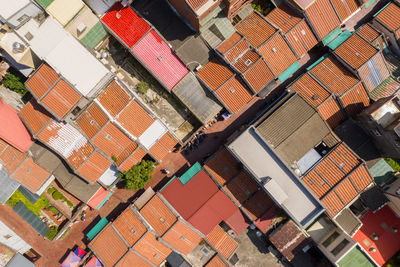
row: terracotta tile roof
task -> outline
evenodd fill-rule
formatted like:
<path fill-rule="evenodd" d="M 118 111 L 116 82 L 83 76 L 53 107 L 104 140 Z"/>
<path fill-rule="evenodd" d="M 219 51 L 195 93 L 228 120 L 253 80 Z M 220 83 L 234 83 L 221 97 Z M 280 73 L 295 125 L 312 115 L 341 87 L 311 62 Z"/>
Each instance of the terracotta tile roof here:
<path fill-rule="evenodd" d="M 369 185 L 373 182 L 373 180 L 367 169 L 364 165 L 361 165 L 349 175 L 349 178 L 357 190 L 357 191 L 361 192 L 363 190 Z"/>
<path fill-rule="evenodd" d="M 350 116 L 354 117 L 363 110 L 370 104 L 370 99 L 363 84 L 363 83 L 360 82 L 350 90 L 340 97 L 340 101 L 342 105 Z"/>
<path fill-rule="evenodd" d="M 196 11 L 201 8 L 204 4 L 206 4 L 208 0 L 187 0 L 187 3 L 194 9 L 192 10 L 196 10 Z"/>
<path fill-rule="evenodd" d="M 259 59 L 249 70 L 244 73 L 244 77 L 254 91 L 258 93 L 259 92 L 272 81 L 274 80 L 274 77 L 271 71 L 266 64 L 262 59 Z"/>
<path fill-rule="evenodd" d="M 146 226 L 142 223 L 134 212 L 129 207 L 122 212 L 113 223 L 114 226 L 121 235 L 130 246 L 133 246 L 147 231 Z"/>
<path fill-rule="evenodd" d="M 324 103 L 320 105 L 317 109 L 322 118 L 327 122 L 332 129 L 334 129 L 343 121 L 344 121 L 345 117 L 338 104 L 333 97 L 334 96 L 330 96 Z"/>
<path fill-rule="evenodd" d="M 150 149 L 149 152 L 159 161 L 161 161 L 164 157 L 168 155 L 169 152 L 168 151 L 160 142 L 156 142 Z"/>
<path fill-rule="evenodd" d="M 26 82 L 26 84 L 33 94 L 35 96 L 39 99 L 43 97 L 43 96 L 56 82 L 59 78 L 59 76 L 51 67 L 46 64 L 44 64 L 40 66 L 40 67 Z"/>
<path fill-rule="evenodd" d="M 225 267 L 227 266 L 220 257 L 216 254 L 205 266 L 206 267 Z"/>
<path fill-rule="evenodd" d="M 114 229 L 112 227 L 110 223 L 93 239 L 89 245 L 91 249 L 95 254 L 101 261 L 101 262 L 107 266 L 114 266 L 118 261 L 128 250 L 127 246 L 125 244 L 121 239 Z"/>
<path fill-rule="evenodd" d="M 204 167 L 221 186 L 225 185 L 228 182 L 237 175 L 240 171 L 239 163 L 237 161 L 225 147 L 213 155 L 210 159 L 205 165 Z"/>
<path fill-rule="evenodd" d="M 354 34 L 349 38 L 337 48 L 333 52 L 346 62 L 354 69 L 358 69 L 373 57 L 378 51 L 377 49 L 366 41 L 356 34 Z"/>
<path fill-rule="evenodd" d="M 76 169 L 93 153 L 94 149 L 92 145 L 88 141 L 79 131 L 69 124 L 59 122 L 52 120 L 40 133 L 37 138 L 50 147 L 60 155 L 66 159 L 73 169 Z"/>
<path fill-rule="evenodd" d="M 157 234 L 161 236 L 175 223 L 177 219 L 172 212 L 156 194 L 140 211 L 142 215 L 146 220 L 155 230 Z"/>
<path fill-rule="evenodd" d="M 252 95 L 249 92 L 236 77 L 233 77 L 216 91 L 216 94 L 221 101 L 224 105 L 230 112 L 234 113 L 240 110 L 241 106 L 242 107 L 252 99 Z"/>
<path fill-rule="evenodd" d="M 172 250 L 157 240 L 154 234 L 153 234 L 149 232 L 144 235 L 144 237 L 138 242 L 137 242 L 133 249 L 146 258 L 154 264 L 158 266 L 165 260 L 172 251 Z"/>
<path fill-rule="evenodd" d="M 361 28 L 357 30 L 357 34 L 363 37 L 370 42 L 374 41 L 374 40 L 380 36 L 380 33 L 378 32 L 368 24 L 366 24 L 361 27 Z"/>
<path fill-rule="evenodd" d="M 81 97 L 74 89 L 63 80 L 60 80 L 51 90 L 41 101 L 41 102 L 59 118 L 63 118 L 75 105 L 79 101 Z"/>
<path fill-rule="evenodd" d="M 245 72 L 253 66 L 257 60 L 261 58 L 256 52 L 255 50 L 251 49 L 244 54 L 233 63 L 234 68 L 238 70 L 240 73 L 244 73 Z"/>
<path fill-rule="evenodd" d="M 214 57 L 210 62 L 209 62 L 197 72 L 197 74 L 205 84 L 206 84 L 214 91 L 218 89 L 220 87 L 234 75 L 232 71 L 227 68 L 224 64 Z"/>
<path fill-rule="evenodd" d="M 242 39 L 242 35 L 241 37 L 236 31 L 233 35 L 220 44 L 217 48 L 217 50 L 223 54 L 224 54 L 230 49 L 238 42 Z"/>
<path fill-rule="evenodd" d="M 238 243 L 234 240 L 218 225 L 216 225 L 214 229 L 207 235 L 206 239 L 224 258 L 229 259 L 229 258 L 234 252 L 238 246 Z"/>
<path fill-rule="evenodd" d="M 121 154 L 123 154 L 126 149 L 130 149 L 132 153 L 137 146 L 133 141 L 113 124 L 110 121 L 92 140 L 93 144 L 100 149 L 107 155 L 110 157 L 115 157 L 118 159 Z M 128 154 L 126 157 L 130 155 Z M 133 145 L 133 150 L 132 148 Z"/>
<path fill-rule="evenodd" d="M 93 182 L 97 181 L 104 172 L 111 166 L 111 162 L 99 153 L 95 152 L 79 167 L 78 171 L 81 175 L 90 181 Z"/>
<path fill-rule="evenodd" d="M 153 265 L 143 258 L 143 256 L 139 255 L 137 252 L 133 251 L 129 251 L 118 263 L 116 266 L 117 267 L 151 267 L 155 266 Z"/>
<path fill-rule="evenodd" d="M 354 187 L 349 179 L 345 179 L 336 186 L 334 190 L 344 204 L 346 205 L 352 201 L 358 194 L 357 190 Z"/>
<path fill-rule="evenodd" d="M 253 47 L 257 48 L 263 44 L 270 37 L 276 32 L 276 29 L 269 24 L 266 20 L 259 15 L 254 12 L 247 17 L 238 24 L 235 27 L 237 31 L 241 34 L 246 37 L 246 38 L 250 43 Z"/>
<path fill-rule="evenodd" d="M 325 37 L 332 31 L 339 26 L 341 23 L 330 1 L 328 0 L 315 0 L 305 11 L 305 15 L 308 17 L 311 24 L 314 28 L 321 41 Z"/>
<path fill-rule="evenodd" d="M 22 163 L 26 156 L 26 154 L 9 145 L 2 140 L 0 138 L 0 162 L 7 170 L 11 175 L 21 163 Z"/>
<path fill-rule="evenodd" d="M 309 243 L 309 241 L 295 224 L 292 220 L 289 220 L 280 228 L 271 234 L 268 238 L 271 242 L 282 254 L 288 261 L 292 261 L 297 254 L 302 253 L 302 249 Z"/>
<path fill-rule="evenodd" d="M 38 165 L 30 158 L 28 157 L 16 170 L 12 175 L 16 180 L 20 182 L 25 186 L 29 188 L 33 192 L 37 192 L 50 176 L 51 174 L 46 170 L 42 168 Z"/>
<path fill-rule="evenodd" d="M 179 221 L 170 228 L 162 238 L 173 247 L 180 252 L 185 255 L 189 254 L 200 242 L 203 238 L 184 223 Z"/>
<path fill-rule="evenodd" d="M 323 204 L 326 208 L 326 212 L 332 217 L 339 213 L 344 207 L 344 204 L 343 204 L 338 196 L 335 191 L 330 191 L 332 192 L 328 194 L 323 198 L 321 200 Z"/>
<path fill-rule="evenodd" d="M 117 120 L 126 130 L 136 137 L 140 137 L 140 135 L 144 133 L 147 128 L 150 127 L 154 120 L 145 109 L 141 106 L 135 101 L 132 101 L 118 116 Z"/>
<path fill-rule="evenodd" d="M 160 138 L 159 141 L 169 152 L 173 150 L 173 148 L 178 144 L 178 140 L 170 133 L 168 132 L 164 134 L 163 137 Z"/>
<path fill-rule="evenodd" d="M 285 35 L 289 43 L 293 49 L 296 53 L 298 57 L 302 57 L 306 55 L 314 46 L 318 44 L 318 42 L 314 34 L 305 20 L 303 20 L 297 24 L 292 30 Z"/>
<path fill-rule="evenodd" d="M 393 31 L 397 31 L 400 27 L 400 7 L 396 4 L 392 2 L 379 13 L 375 18 L 388 28 Z"/>
<path fill-rule="evenodd" d="M 329 56 L 310 70 L 310 73 L 336 95 L 341 95 L 348 90 L 354 86 L 359 80 L 351 73 L 347 70 L 345 66 L 344 66 L 331 56 Z"/>
<path fill-rule="evenodd" d="M 355 0 L 332 0 L 331 2 L 333 5 L 338 15 L 342 21 L 346 20 L 348 18 L 359 9 L 359 5 L 357 1 Z"/>
<path fill-rule="evenodd" d="M 146 154 L 146 152 L 140 148 L 139 147 L 123 162 L 122 163 L 119 167 L 120 168 L 124 171 L 127 171 L 133 166 L 140 162 L 142 159 Z"/>
<path fill-rule="evenodd" d="M 101 109 L 94 101 L 79 117 L 76 121 L 76 122 L 79 127 L 86 135 L 90 140 L 108 121 L 108 118 L 104 112 Z"/>
<path fill-rule="evenodd" d="M 282 30 L 283 34 L 288 32 L 302 20 L 302 18 L 288 6 L 285 4 L 281 4 L 280 6 L 275 8 L 268 14 L 267 13 L 266 19 L 273 24 L 273 25 Z"/>
<path fill-rule="evenodd" d="M 247 199 L 251 197 L 251 195 L 257 191 L 259 187 L 257 183 L 254 180 L 247 172 L 247 171 L 244 170 L 239 173 L 239 175 L 229 182 L 224 188 L 241 204 L 243 204 Z"/>
<path fill-rule="evenodd" d="M 271 69 L 273 73 L 277 76 L 281 74 L 297 60 L 295 55 L 286 42 L 283 38 L 281 34 L 277 33 L 261 47 L 260 46 L 259 52 L 264 58 L 268 65 Z"/>
<path fill-rule="evenodd" d="M 253 220 L 256 220 L 261 217 L 267 211 L 274 206 L 275 206 L 274 202 L 270 198 L 263 190 L 259 190 L 259 191 L 243 204 L 243 208 L 250 216 Z"/>
<path fill-rule="evenodd" d="M 233 62 L 250 48 L 248 44 L 245 39 L 242 39 L 229 50 L 224 55 L 227 60 L 232 63 Z"/>
<path fill-rule="evenodd" d="M 101 105 L 114 117 L 121 112 L 124 107 L 127 106 L 131 98 L 123 88 L 115 81 L 113 81 L 98 97 L 98 99 Z"/>
<path fill-rule="evenodd" d="M 33 99 L 32 99 L 20 110 L 19 115 L 24 123 L 33 135 L 37 135 L 51 119 L 51 115 L 46 111 L 45 112 L 44 108 L 37 104 L 37 102 Z"/>
<path fill-rule="evenodd" d="M 301 96 L 307 100 L 313 107 L 317 107 L 327 99 L 331 94 L 324 88 L 312 77 L 307 73 L 306 73 L 294 82 L 288 89 L 291 90 L 298 92 Z"/>

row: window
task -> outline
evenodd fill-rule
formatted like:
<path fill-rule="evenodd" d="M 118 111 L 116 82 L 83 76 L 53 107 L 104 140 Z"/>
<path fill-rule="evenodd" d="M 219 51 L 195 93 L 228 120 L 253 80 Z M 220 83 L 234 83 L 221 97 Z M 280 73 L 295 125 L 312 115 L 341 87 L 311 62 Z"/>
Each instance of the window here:
<path fill-rule="evenodd" d="M 245 61 L 245 65 L 248 66 L 253 62 L 249 59 L 248 59 Z"/>
<path fill-rule="evenodd" d="M 343 239 L 331 252 L 334 256 L 336 256 L 350 243 L 347 239 Z"/>
<path fill-rule="evenodd" d="M 327 248 L 330 245 L 338 238 L 340 234 L 339 233 L 335 231 L 335 232 L 332 233 L 322 244 L 323 246 Z"/>

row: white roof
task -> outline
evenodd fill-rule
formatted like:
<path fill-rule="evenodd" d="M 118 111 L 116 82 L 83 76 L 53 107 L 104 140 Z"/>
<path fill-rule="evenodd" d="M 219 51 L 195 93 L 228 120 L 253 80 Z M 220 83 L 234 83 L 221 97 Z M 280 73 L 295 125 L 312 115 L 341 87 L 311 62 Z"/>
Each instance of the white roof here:
<path fill-rule="evenodd" d="M 118 170 L 113 166 L 112 166 L 108 168 L 99 179 L 104 185 L 108 186 L 113 184 L 118 178 Z"/>
<path fill-rule="evenodd" d="M 10 18 L 10 17 L 18 11 L 23 8 L 31 2 L 28 0 L 0 0 L 0 16 L 1 16 L 6 19 Z"/>
<path fill-rule="evenodd" d="M 158 120 L 155 120 L 151 126 L 139 137 L 139 140 L 143 146 L 147 149 L 150 149 L 153 144 L 159 139 L 167 132 L 167 128 Z"/>
<path fill-rule="evenodd" d="M 244 132 L 234 141 L 229 145 L 229 149 L 260 182 L 267 181 L 264 187 L 271 197 L 275 198 L 275 201 L 281 205 L 291 216 L 295 220 L 304 227 L 323 212 L 323 208 L 315 198 L 307 191 L 302 183 L 298 179 L 283 163 L 276 154 L 264 141 L 258 134 L 254 127 L 251 127 Z M 277 196 L 283 194 L 283 196 Z"/>
<path fill-rule="evenodd" d="M 48 18 L 40 25 L 32 19 L 17 30 L 21 37 L 25 37 L 27 43 L 29 43 L 33 51 L 64 77 L 84 96 L 88 96 L 91 91 L 100 83 L 104 83 L 112 74 L 87 50 L 55 20 L 52 18 Z M 30 40 L 26 39 L 26 34 L 29 32 L 34 37 Z"/>
<path fill-rule="evenodd" d="M 53 16 L 56 20 L 64 26 L 70 21 L 71 21 L 76 14 L 84 7 L 84 3 L 80 0 L 55 0 L 46 8 L 46 12 L 50 15 Z"/>

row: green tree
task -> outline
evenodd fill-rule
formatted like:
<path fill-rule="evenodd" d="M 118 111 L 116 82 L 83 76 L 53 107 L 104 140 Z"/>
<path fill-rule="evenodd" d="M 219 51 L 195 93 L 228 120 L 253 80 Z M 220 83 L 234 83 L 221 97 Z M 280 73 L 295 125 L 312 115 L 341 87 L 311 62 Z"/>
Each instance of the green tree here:
<path fill-rule="evenodd" d="M 137 86 L 138 91 L 144 94 L 146 94 L 149 89 L 149 84 L 146 82 L 142 82 L 144 81 L 140 82 Z"/>
<path fill-rule="evenodd" d="M 133 190 L 137 190 L 142 189 L 145 187 L 146 183 L 150 181 L 151 180 L 154 169 L 154 165 L 152 161 L 150 161 L 142 160 L 139 164 L 135 165 L 129 170 L 122 174 L 120 174 L 121 180 L 124 184 L 124 188 Z"/>
<path fill-rule="evenodd" d="M 27 90 L 25 86 L 19 77 L 13 74 L 8 72 L 4 77 L 2 82 L 4 86 L 22 95 L 26 93 Z"/>

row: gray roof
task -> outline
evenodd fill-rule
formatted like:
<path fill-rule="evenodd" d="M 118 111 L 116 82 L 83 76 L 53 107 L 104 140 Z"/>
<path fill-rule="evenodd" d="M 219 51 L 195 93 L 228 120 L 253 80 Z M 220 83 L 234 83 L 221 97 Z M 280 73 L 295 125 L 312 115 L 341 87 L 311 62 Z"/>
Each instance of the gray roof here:
<path fill-rule="evenodd" d="M 115 3 L 119 1 L 117 0 L 85 0 L 85 2 L 96 14 L 100 15 L 100 16 L 105 14 L 113 5 Z"/>
<path fill-rule="evenodd" d="M 277 153 L 285 163 L 289 165 L 298 160 L 319 143 L 325 137 L 331 132 L 326 124 L 319 115 L 316 110 L 312 108 L 309 104 L 298 95 L 294 94 L 277 104 L 278 108 L 268 113 L 257 121 L 254 125 L 259 133 L 270 146 L 274 148 Z"/>
<path fill-rule="evenodd" d="M 44 236 L 49 232 L 50 228 L 43 222 L 39 219 L 39 217 L 26 207 L 26 206 L 23 202 L 19 201 L 14 207 L 13 210 L 36 231 L 42 236 Z"/>
<path fill-rule="evenodd" d="M 216 115 L 221 111 L 222 107 L 209 95 L 207 90 L 201 86 L 194 74 L 190 72 L 173 88 L 173 92 L 189 109 L 202 123 L 206 124 Z"/>
<path fill-rule="evenodd" d="M 354 215 L 350 209 L 344 209 L 335 219 L 335 220 L 348 235 L 353 236 L 354 233 L 360 228 L 362 224 L 360 220 Z"/>
<path fill-rule="evenodd" d="M 34 267 L 37 266 L 22 255 L 19 253 L 17 253 L 6 265 L 6 267 Z"/>
<path fill-rule="evenodd" d="M 0 167 L 0 203 L 4 204 L 18 188 L 20 185 L 20 183 L 11 177 L 7 171 L 4 167 Z"/>
<path fill-rule="evenodd" d="M 101 186 L 97 183 L 89 184 L 84 181 L 76 176 L 72 176 L 74 177 L 70 181 L 64 188 L 69 192 L 82 201 L 86 203 L 87 203 L 94 194 L 99 190 Z"/>

